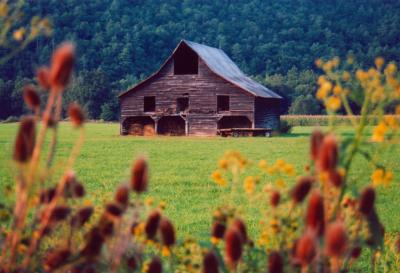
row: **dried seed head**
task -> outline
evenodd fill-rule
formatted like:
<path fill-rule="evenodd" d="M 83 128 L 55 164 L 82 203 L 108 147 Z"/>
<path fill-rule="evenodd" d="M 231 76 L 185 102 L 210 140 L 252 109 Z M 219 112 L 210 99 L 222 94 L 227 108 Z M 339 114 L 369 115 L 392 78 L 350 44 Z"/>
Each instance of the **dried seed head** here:
<path fill-rule="evenodd" d="M 240 233 L 242 241 L 242 244 L 244 244 L 246 243 L 248 239 L 246 227 L 244 223 L 241 219 L 235 219 L 232 224 L 232 227 L 237 229 Z"/>
<path fill-rule="evenodd" d="M 71 221 L 71 224 L 76 227 L 82 227 L 90 218 L 94 211 L 92 207 L 88 206 L 80 209 L 78 211 Z"/>
<path fill-rule="evenodd" d="M 335 170 L 338 162 L 338 150 L 336 138 L 332 135 L 328 135 L 324 137 L 321 147 L 318 160 L 318 164 L 319 168 L 323 171 L 330 171 Z"/>
<path fill-rule="evenodd" d="M 46 271 L 52 271 L 63 265 L 70 256 L 71 255 L 71 251 L 67 248 L 62 248 L 64 249 L 58 249 L 48 252 L 45 257 L 43 263 L 43 265 Z"/>
<path fill-rule="evenodd" d="M 85 189 L 83 185 L 81 183 L 77 182 L 73 187 L 73 193 L 75 197 L 82 198 L 85 194 Z"/>
<path fill-rule="evenodd" d="M 225 224 L 224 224 L 219 221 L 215 221 L 212 226 L 211 235 L 211 236 L 215 238 L 222 239 L 224 236 L 226 228 Z"/>
<path fill-rule="evenodd" d="M 306 214 L 306 224 L 309 229 L 315 232 L 316 232 L 317 235 L 322 236 L 324 231 L 325 224 L 324 213 L 324 205 L 323 198 L 319 191 L 315 190 L 316 191 L 313 191 L 310 197 Z"/>
<path fill-rule="evenodd" d="M 314 177 L 310 176 L 304 176 L 299 179 L 294 187 L 291 192 L 291 196 L 294 203 L 301 203 L 305 198 L 309 192 L 314 181 Z"/>
<path fill-rule="evenodd" d="M 328 179 L 330 183 L 334 185 L 334 186 L 340 188 L 343 182 L 343 178 L 339 171 L 337 170 L 333 170 L 328 173 Z"/>
<path fill-rule="evenodd" d="M 307 232 L 297 241 L 296 246 L 296 257 L 299 262 L 304 266 L 311 264 L 316 254 L 316 245 L 314 236 L 309 232 Z"/>
<path fill-rule="evenodd" d="M 268 263 L 268 272 L 271 273 L 283 273 L 283 260 L 279 252 L 275 251 L 272 251 L 269 256 Z"/>
<path fill-rule="evenodd" d="M 352 259 L 356 259 L 361 255 L 362 249 L 360 246 L 357 246 L 353 247 L 350 253 Z"/>
<path fill-rule="evenodd" d="M 25 103 L 29 108 L 34 109 L 35 109 L 40 106 L 40 99 L 33 85 L 25 85 L 23 91 L 23 98 Z"/>
<path fill-rule="evenodd" d="M 163 269 L 162 268 L 162 263 L 160 259 L 161 258 L 155 257 L 154 256 L 149 264 L 148 268 L 147 273 L 162 273 Z"/>
<path fill-rule="evenodd" d="M 20 123 L 19 130 L 16 138 L 13 157 L 15 161 L 22 163 L 29 161 L 32 155 L 34 149 L 36 134 L 35 126 L 35 122 L 33 117 L 24 117 Z"/>
<path fill-rule="evenodd" d="M 146 160 L 144 158 L 140 158 L 138 159 L 137 159 L 133 166 L 132 170 L 131 179 L 131 186 L 132 188 L 135 192 L 139 193 L 143 192 L 147 190 L 148 178 L 148 169 Z"/>
<path fill-rule="evenodd" d="M 93 227 L 87 236 L 86 244 L 85 245 L 81 252 L 81 255 L 88 257 L 92 257 L 96 256 L 100 254 L 104 239 L 98 227 Z"/>
<path fill-rule="evenodd" d="M 75 46 L 71 43 L 64 43 L 57 48 L 52 57 L 51 64 L 51 68 L 49 77 L 51 86 L 59 90 L 64 89 L 67 85 L 69 81 L 75 61 Z"/>
<path fill-rule="evenodd" d="M 116 194 L 115 195 L 115 201 L 120 204 L 124 206 L 128 205 L 129 197 L 129 188 L 125 185 L 121 185 L 117 190 Z"/>
<path fill-rule="evenodd" d="M 327 255 L 334 257 L 339 257 L 343 255 L 345 253 L 347 245 L 347 237 L 345 228 L 342 222 L 336 222 L 331 224 L 327 227 L 327 231 L 325 237 L 326 247 L 326 251 Z"/>
<path fill-rule="evenodd" d="M 128 268 L 133 272 L 138 268 L 138 263 L 135 256 L 129 256 L 131 257 L 127 257 L 126 262 Z"/>
<path fill-rule="evenodd" d="M 119 204 L 115 203 L 108 203 L 106 206 L 106 212 L 110 215 L 116 217 L 120 217 L 122 215 L 123 211 L 123 210 Z"/>
<path fill-rule="evenodd" d="M 155 236 L 160 222 L 161 216 L 160 212 L 158 210 L 154 210 L 154 211 L 150 213 L 146 222 L 145 227 L 145 231 L 148 239 L 153 239 Z"/>
<path fill-rule="evenodd" d="M 231 266 L 235 266 L 241 257 L 242 253 L 242 236 L 240 232 L 237 228 L 231 227 L 227 230 L 225 237 L 226 245 L 225 243 L 226 257 L 227 263 Z"/>
<path fill-rule="evenodd" d="M 71 103 L 69 106 L 68 110 L 68 114 L 70 118 L 72 123 L 75 127 L 79 127 L 83 124 L 85 119 L 84 114 L 80 106 L 76 103 Z"/>
<path fill-rule="evenodd" d="M 311 138 L 310 149 L 311 158 L 315 161 L 317 160 L 324 137 L 324 135 L 321 131 L 317 130 L 315 130 L 312 134 Z"/>
<path fill-rule="evenodd" d="M 364 189 L 361 194 L 359 204 L 359 211 L 365 215 L 371 214 L 369 213 L 374 209 L 375 195 L 375 191 L 372 187 L 368 187 Z"/>
<path fill-rule="evenodd" d="M 271 192 L 270 201 L 270 205 L 273 207 L 277 207 L 280 201 L 281 196 L 280 195 L 279 191 L 274 190 L 274 191 Z"/>
<path fill-rule="evenodd" d="M 54 117 L 50 115 L 50 116 L 47 117 L 47 121 L 45 122 L 47 122 L 47 126 L 50 128 L 55 128 L 57 123 L 57 121 L 53 118 Z"/>
<path fill-rule="evenodd" d="M 206 254 L 205 255 L 203 259 L 203 273 L 217 273 L 219 272 L 218 265 L 218 259 L 213 251 L 211 251 Z"/>
<path fill-rule="evenodd" d="M 51 201 L 54 197 L 56 192 L 55 188 L 51 187 L 53 188 L 44 189 L 40 194 L 40 203 L 43 204 L 47 204 L 51 202 Z"/>
<path fill-rule="evenodd" d="M 50 71 L 48 67 L 40 67 L 37 71 L 37 80 L 40 86 L 45 90 L 49 90 L 50 88 L 49 75 L 50 77 Z"/>
<path fill-rule="evenodd" d="M 57 205 L 53 210 L 50 217 L 50 221 L 52 222 L 56 222 L 64 220 L 70 214 L 71 210 L 68 206 L 64 205 Z"/>
<path fill-rule="evenodd" d="M 101 234 L 104 238 L 108 237 L 112 235 L 114 231 L 114 223 L 106 216 L 108 215 L 103 215 L 100 220 L 99 223 L 99 230 Z"/>
<path fill-rule="evenodd" d="M 169 247 L 176 243 L 175 242 L 176 238 L 175 237 L 175 231 L 174 227 L 171 223 L 167 218 L 163 218 L 160 222 L 159 227 L 160 225 L 160 231 L 163 244 L 168 247 Z"/>

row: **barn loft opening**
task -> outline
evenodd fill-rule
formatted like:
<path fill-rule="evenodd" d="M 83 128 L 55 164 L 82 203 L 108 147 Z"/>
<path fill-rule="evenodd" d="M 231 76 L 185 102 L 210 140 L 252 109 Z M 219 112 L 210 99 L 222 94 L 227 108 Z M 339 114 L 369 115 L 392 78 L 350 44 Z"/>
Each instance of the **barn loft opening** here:
<path fill-rule="evenodd" d="M 248 117 L 244 116 L 223 116 L 218 122 L 218 129 L 222 129 L 239 128 L 251 128 L 252 126 L 252 124 Z"/>
<path fill-rule="evenodd" d="M 155 134 L 155 123 L 153 119 L 151 117 L 147 116 L 138 116 L 134 117 L 130 117 L 125 120 L 124 119 L 123 125 L 125 133 L 130 135 L 145 136 L 150 136 Z"/>
<path fill-rule="evenodd" d="M 155 112 L 155 107 L 156 103 L 155 96 L 145 96 L 144 99 L 144 112 Z"/>
<path fill-rule="evenodd" d="M 177 99 L 177 113 L 187 112 L 189 108 L 189 97 L 181 97 Z"/>
<path fill-rule="evenodd" d="M 179 48 L 174 55 L 174 74 L 176 75 L 197 74 L 198 74 L 198 55 L 191 49 L 187 45 L 183 44 Z"/>
<path fill-rule="evenodd" d="M 177 136 L 181 136 L 185 135 L 185 120 L 180 116 L 163 116 L 158 122 L 158 131 L 157 133 L 162 135 Z"/>
<path fill-rule="evenodd" d="M 221 95 L 219 96 L 217 96 L 217 112 L 225 111 L 229 111 L 230 109 L 230 100 L 229 96 Z"/>

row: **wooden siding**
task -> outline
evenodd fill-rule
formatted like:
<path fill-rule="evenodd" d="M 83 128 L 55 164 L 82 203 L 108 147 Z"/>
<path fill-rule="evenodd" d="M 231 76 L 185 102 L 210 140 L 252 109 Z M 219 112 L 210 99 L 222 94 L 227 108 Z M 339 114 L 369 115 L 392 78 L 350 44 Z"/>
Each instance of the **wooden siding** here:
<path fill-rule="evenodd" d="M 280 117 L 279 114 L 280 109 L 279 106 L 280 100 L 276 99 L 258 98 L 258 96 L 255 100 L 255 112 L 254 117 L 255 121 L 254 123 L 256 128 L 270 128 L 275 130 L 279 128 Z"/>
<path fill-rule="evenodd" d="M 201 59 L 199 59 L 199 73 L 195 75 L 174 75 L 173 70 L 173 57 L 156 76 L 137 89 L 130 92 L 120 97 L 121 109 L 121 125 L 123 120 L 129 117 L 147 115 L 152 117 L 156 122 L 161 116 L 168 115 L 176 115 L 177 98 L 185 96 L 187 94 L 189 98 L 189 110 L 182 115 L 188 122 L 188 135 L 215 135 L 217 131 L 217 121 L 224 115 L 234 115 L 247 116 L 252 123 L 254 115 L 254 96 L 222 78 L 213 73 Z M 217 113 L 217 95 L 228 95 L 230 98 L 230 110 L 223 113 Z M 154 113 L 145 113 L 143 110 L 145 96 L 156 96 L 156 108 Z M 121 132 L 124 133 L 123 127 Z"/>

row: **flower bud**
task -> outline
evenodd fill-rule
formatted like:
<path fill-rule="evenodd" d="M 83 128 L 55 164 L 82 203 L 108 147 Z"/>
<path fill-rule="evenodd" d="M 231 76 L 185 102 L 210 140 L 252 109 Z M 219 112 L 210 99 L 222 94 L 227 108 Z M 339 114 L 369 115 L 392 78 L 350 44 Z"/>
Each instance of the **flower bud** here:
<path fill-rule="evenodd" d="M 342 222 L 336 222 L 331 224 L 327 227 L 327 231 L 325 236 L 326 246 L 326 251 L 327 255 L 334 257 L 338 257 L 342 256 L 345 253 L 347 245 L 347 237 L 345 228 Z"/>
<path fill-rule="evenodd" d="M 78 211 L 74 217 L 72 218 L 71 223 L 74 226 L 78 227 L 82 227 L 90 218 L 94 211 L 92 207 L 88 206 L 80 209 Z"/>
<path fill-rule="evenodd" d="M 222 239 L 224 236 L 226 228 L 225 224 L 224 224 L 219 221 L 215 221 L 212 226 L 211 236 L 215 238 Z"/>
<path fill-rule="evenodd" d="M 39 84 L 44 90 L 48 90 L 50 89 L 50 85 L 49 78 L 50 71 L 48 67 L 40 67 L 37 71 L 37 80 Z"/>
<path fill-rule="evenodd" d="M 210 251 L 204 256 L 203 263 L 203 273 L 217 273 L 219 272 L 218 265 L 218 260 L 214 252 Z"/>
<path fill-rule="evenodd" d="M 356 246 L 354 247 L 353 247 L 350 253 L 350 255 L 352 259 L 356 259 L 361 255 L 362 249 L 360 246 Z"/>
<path fill-rule="evenodd" d="M 319 165 L 318 163 L 319 168 L 323 171 L 331 171 L 335 169 L 337 165 L 338 161 L 338 150 L 336 138 L 332 135 L 328 135 L 324 137 L 321 147 L 318 160 Z"/>
<path fill-rule="evenodd" d="M 64 220 L 70 214 L 71 210 L 71 208 L 65 205 L 57 205 L 53 210 L 50 217 L 50 221 L 52 222 L 56 222 Z"/>
<path fill-rule="evenodd" d="M 270 200 L 270 205 L 273 207 L 277 207 L 280 201 L 280 199 L 281 197 L 279 192 L 275 190 L 271 193 Z"/>
<path fill-rule="evenodd" d="M 120 204 L 124 206 L 126 206 L 128 204 L 129 198 L 129 190 L 127 186 L 123 185 L 121 185 L 118 189 L 115 195 L 115 201 Z"/>
<path fill-rule="evenodd" d="M 279 252 L 275 251 L 272 251 L 269 256 L 268 263 L 268 272 L 271 273 L 283 273 L 283 260 Z"/>
<path fill-rule="evenodd" d="M 246 227 L 244 223 L 241 219 L 235 219 L 232 224 L 232 228 L 236 228 L 240 233 L 242 241 L 242 244 L 245 244 L 247 241 L 248 240 Z"/>
<path fill-rule="evenodd" d="M 306 214 L 306 224 L 309 229 L 315 232 L 316 232 L 317 235 L 321 236 L 324 232 L 325 223 L 324 214 L 324 207 L 323 198 L 319 191 L 315 190 L 316 191 L 313 191 L 310 197 Z"/>
<path fill-rule="evenodd" d="M 175 242 L 176 238 L 175 237 L 175 231 L 174 227 L 171 223 L 167 218 L 163 218 L 160 222 L 159 227 L 160 225 L 160 231 L 163 244 L 168 247 L 169 247 L 176 243 Z"/>
<path fill-rule="evenodd" d="M 304 176 L 299 179 L 294 187 L 291 192 L 291 196 L 294 203 L 301 203 L 305 198 L 309 192 L 311 188 L 313 181 L 314 183 L 314 178 L 311 176 Z"/>
<path fill-rule="evenodd" d="M 75 127 L 79 127 L 83 124 L 85 119 L 83 111 L 77 103 L 71 103 L 69 106 L 68 110 L 68 114 L 72 123 Z"/>
<path fill-rule="evenodd" d="M 81 255 L 84 256 L 90 257 L 94 257 L 100 254 L 104 240 L 104 239 L 99 229 L 100 228 L 94 227 L 89 233 L 87 237 L 86 243 L 84 247 L 81 252 Z"/>
<path fill-rule="evenodd" d="M 323 142 L 324 135 L 321 131 L 317 130 L 314 130 L 311 137 L 310 150 L 311 158 L 315 161 L 317 160 L 320 150 L 322 142 Z"/>
<path fill-rule="evenodd" d="M 364 189 L 361 194 L 359 204 L 359 210 L 362 214 L 367 215 L 372 211 L 374 207 L 375 197 L 375 191 L 372 187 L 368 187 Z"/>
<path fill-rule="evenodd" d="M 58 249 L 51 251 L 47 253 L 43 263 L 45 270 L 49 272 L 54 270 L 63 265 L 70 256 L 71 255 L 71 251 L 67 248 L 62 248 L 64 249 Z"/>
<path fill-rule="evenodd" d="M 147 273 L 162 273 L 163 269 L 162 268 L 162 264 L 161 260 L 157 257 L 153 257 L 150 263 L 149 264 L 148 268 Z"/>
<path fill-rule="evenodd" d="M 134 191 L 138 193 L 140 193 L 146 191 L 148 182 L 148 172 L 147 163 L 144 158 L 140 158 L 138 159 L 137 159 L 132 168 L 131 181 L 131 186 Z"/>
<path fill-rule="evenodd" d="M 148 239 L 153 239 L 155 236 L 160 222 L 161 216 L 160 212 L 158 210 L 154 210 L 153 212 L 149 214 L 148 218 L 145 225 L 145 231 Z"/>
<path fill-rule="evenodd" d="M 26 85 L 23 90 L 23 98 L 27 106 L 32 109 L 35 109 L 40 106 L 40 99 L 33 85 Z"/>
<path fill-rule="evenodd" d="M 52 57 L 51 64 L 51 68 L 49 78 L 51 85 L 58 90 L 64 89 L 67 85 L 69 81 L 75 61 L 75 51 L 73 43 L 64 43 L 57 48 Z"/>
<path fill-rule="evenodd" d="M 120 217 L 122 215 L 123 211 L 119 204 L 114 203 L 110 203 L 106 205 L 106 212 L 110 215 L 114 216 L 115 217 Z"/>
<path fill-rule="evenodd" d="M 338 188 L 342 185 L 343 181 L 343 177 L 342 176 L 338 170 L 333 170 L 328 173 L 328 179 L 331 184 Z"/>
<path fill-rule="evenodd" d="M 316 245 L 314 236 L 309 232 L 307 232 L 297 241 L 296 246 L 296 259 L 304 266 L 311 264 L 316 254 Z"/>
<path fill-rule="evenodd" d="M 231 266 L 235 266 L 241 257 L 242 253 L 242 236 L 240 232 L 237 228 L 232 227 L 227 230 L 225 237 L 226 245 L 225 243 L 226 257 L 227 263 Z"/>
<path fill-rule="evenodd" d="M 24 117 L 20 123 L 19 130 L 16 138 L 13 157 L 15 161 L 22 163 L 29 161 L 32 155 L 34 148 L 36 135 L 35 124 L 34 118 L 30 117 Z"/>

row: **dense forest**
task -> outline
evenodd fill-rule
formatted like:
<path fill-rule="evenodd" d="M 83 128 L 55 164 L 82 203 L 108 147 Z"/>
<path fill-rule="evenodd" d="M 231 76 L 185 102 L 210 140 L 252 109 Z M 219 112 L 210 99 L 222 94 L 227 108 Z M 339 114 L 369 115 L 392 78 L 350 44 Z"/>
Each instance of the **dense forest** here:
<path fill-rule="evenodd" d="M 25 13 L 28 17 L 34 15 L 47 16 L 52 22 L 54 31 L 51 37 L 42 37 L 33 42 L 21 53 L 0 68 L 0 119 L 20 115 L 25 111 L 20 97 L 22 85 L 33 80 L 35 68 L 47 62 L 55 46 L 65 40 L 72 40 L 77 44 L 78 61 L 74 78 L 69 88 L 66 102 L 76 100 L 84 105 L 90 118 L 110 120 L 118 118 L 118 105 L 117 94 L 156 70 L 182 38 L 223 49 L 245 73 L 251 75 L 287 99 L 284 111 L 291 113 L 314 114 L 321 113 L 321 108 L 313 97 L 316 78 L 319 72 L 313 63 L 317 58 L 344 57 L 353 54 L 360 66 L 370 66 L 377 55 L 398 62 L 400 58 L 400 0 L 274 0 L 270 1 L 260 0 L 199 0 L 87 0 L 31 0 L 26 2 Z"/>

